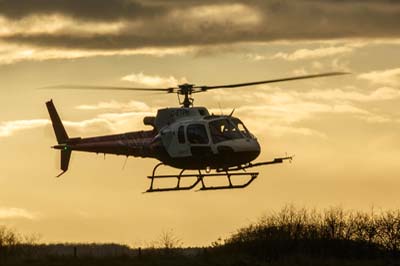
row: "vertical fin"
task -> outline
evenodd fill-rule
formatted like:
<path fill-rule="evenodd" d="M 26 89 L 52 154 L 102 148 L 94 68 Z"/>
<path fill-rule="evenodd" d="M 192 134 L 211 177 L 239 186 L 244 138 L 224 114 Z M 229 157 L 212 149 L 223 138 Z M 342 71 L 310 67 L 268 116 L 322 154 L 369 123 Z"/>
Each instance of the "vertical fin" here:
<path fill-rule="evenodd" d="M 50 117 L 52 124 L 57 140 L 58 144 L 64 144 L 68 142 L 69 138 L 67 133 L 57 112 L 52 100 L 48 101 L 46 104 Z M 62 172 L 56 177 L 59 177 L 65 173 L 68 169 L 69 164 L 71 155 L 71 151 L 66 145 L 65 148 L 61 150 L 61 168 Z"/>
<path fill-rule="evenodd" d="M 46 104 L 52 123 L 53 128 L 58 142 L 58 144 L 66 143 L 69 138 L 67 133 L 57 112 L 52 100 L 48 101 Z"/>

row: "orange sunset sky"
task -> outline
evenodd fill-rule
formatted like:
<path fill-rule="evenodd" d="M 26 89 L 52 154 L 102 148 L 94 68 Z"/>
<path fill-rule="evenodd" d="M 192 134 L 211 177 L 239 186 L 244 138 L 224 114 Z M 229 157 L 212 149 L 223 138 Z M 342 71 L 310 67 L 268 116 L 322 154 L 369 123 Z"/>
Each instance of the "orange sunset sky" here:
<path fill-rule="evenodd" d="M 141 247 L 157 239 L 161 232 L 172 229 L 186 246 L 207 245 L 258 219 L 265 212 L 276 210 L 287 204 L 322 209 L 334 206 L 358 210 L 399 208 L 400 159 L 400 2 L 387 0 L 328 0 L 322 1 L 300 0 L 293 1 L 259 0 L 246 1 L 116 0 L 52 0 L 24 1 L 0 0 L 0 224 L 11 226 L 24 234 L 39 233 L 43 242 L 116 242 Z M 194 106 L 206 106 L 214 113 L 230 113 L 235 107 L 235 113 L 258 138 L 262 149 L 258 162 L 287 154 L 296 154 L 294 162 L 258 168 L 260 175 L 251 186 L 243 190 L 198 192 L 182 192 L 143 194 L 148 186 L 147 178 L 157 161 L 130 157 L 124 167 L 125 158 L 73 152 L 69 172 L 57 179 L 59 171 L 59 153 L 49 148 L 56 143 L 45 105 L 46 100 L 53 99 L 70 136 L 86 137 L 146 129 L 142 122 L 143 116 L 154 115 L 159 107 L 178 106 L 176 95 L 162 95 L 134 92 L 66 90 L 37 90 L 42 87 L 63 84 L 107 85 L 142 87 L 168 87 L 187 82 L 199 85 L 215 85 L 253 81 L 325 72 L 346 70 L 350 75 L 213 91 L 196 95 Z"/>

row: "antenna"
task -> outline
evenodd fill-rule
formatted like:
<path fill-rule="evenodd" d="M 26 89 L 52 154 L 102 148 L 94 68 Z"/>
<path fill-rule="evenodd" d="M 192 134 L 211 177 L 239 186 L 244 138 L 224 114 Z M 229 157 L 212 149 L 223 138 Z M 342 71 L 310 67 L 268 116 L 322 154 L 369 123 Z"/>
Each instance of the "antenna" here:
<path fill-rule="evenodd" d="M 123 165 L 122 170 L 124 170 L 127 163 L 128 157 L 127 155 Z"/>
<path fill-rule="evenodd" d="M 218 102 L 218 104 L 220 111 L 222 117 L 223 114 L 223 110 L 222 110 L 220 102 Z"/>

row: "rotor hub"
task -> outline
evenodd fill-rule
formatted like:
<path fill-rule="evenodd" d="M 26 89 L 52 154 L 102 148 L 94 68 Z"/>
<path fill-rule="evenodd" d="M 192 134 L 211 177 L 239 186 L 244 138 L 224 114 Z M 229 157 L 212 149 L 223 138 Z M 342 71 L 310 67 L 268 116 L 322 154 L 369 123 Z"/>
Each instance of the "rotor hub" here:
<path fill-rule="evenodd" d="M 194 105 L 193 104 L 194 99 L 192 97 L 188 97 L 193 93 L 193 90 L 194 84 L 190 84 L 186 83 L 184 84 L 178 85 L 178 89 L 179 88 L 177 92 L 179 98 L 179 95 L 184 95 L 184 99 L 182 102 L 179 100 L 183 107 L 188 108 Z"/>
<path fill-rule="evenodd" d="M 178 93 L 183 95 L 187 93 L 190 94 L 194 91 L 193 90 L 194 84 L 190 84 L 186 83 L 184 84 L 178 85 L 179 91 L 178 89 Z"/>

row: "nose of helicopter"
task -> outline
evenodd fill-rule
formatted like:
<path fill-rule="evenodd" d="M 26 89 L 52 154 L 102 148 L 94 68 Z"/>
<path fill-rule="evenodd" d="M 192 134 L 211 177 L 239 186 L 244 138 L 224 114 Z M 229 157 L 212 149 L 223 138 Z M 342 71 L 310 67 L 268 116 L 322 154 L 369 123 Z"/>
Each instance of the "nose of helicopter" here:
<path fill-rule="evenodd" d="M 229 161 L 232 165 L 237 165 L 244 164 L 250 162 L 254 160 L 259 156 L 261 149 L 259 144 L 256 139 L 244 139 L 240 140 L 235 140 L 230 142 L 226 142 L 218 147 L 218 153 L 223 159 L 225 163 Z"/>
<path fill-rule="evenodd" d="M 253 154 L 254 158 L 252 160 L 256 159 L 259 155 L 261 151 L 261 148 L 259 143 L 256 139 L 252 139 L 249 141 L 247 141 L 247 146 L 248 144 L 247 150 Z"/>
<path fill-rule="evenodd" d="M 257 140 L 256 139 L 252 139 L 250 140 L 246 140 L 246 143 L 241 150 L 242 151 L 239 151 L 240 156 L 243 158 L 244 163 L 250 162 L 256 159 L 259 155 L 261 151 L 261 148 Z"/>

